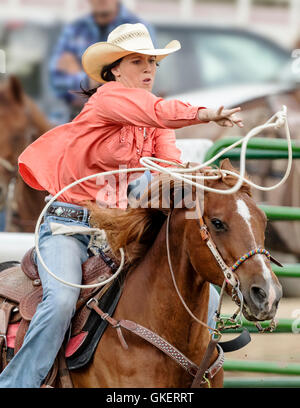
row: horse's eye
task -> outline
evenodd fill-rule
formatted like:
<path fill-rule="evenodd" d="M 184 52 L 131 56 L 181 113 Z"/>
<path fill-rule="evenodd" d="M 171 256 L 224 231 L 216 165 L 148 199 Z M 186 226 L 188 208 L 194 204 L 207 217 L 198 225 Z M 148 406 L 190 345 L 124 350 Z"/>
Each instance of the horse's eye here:
<path fill-rule="evenodd" d="M 226 230 L 226 227 L 224 223 L 220 220 L 216 218 L 212 218 L 214 219 L 211 219 L 211 221 L 213 225 L 216 229 L 216 230 L 220 231 L 222 230 Z"/>

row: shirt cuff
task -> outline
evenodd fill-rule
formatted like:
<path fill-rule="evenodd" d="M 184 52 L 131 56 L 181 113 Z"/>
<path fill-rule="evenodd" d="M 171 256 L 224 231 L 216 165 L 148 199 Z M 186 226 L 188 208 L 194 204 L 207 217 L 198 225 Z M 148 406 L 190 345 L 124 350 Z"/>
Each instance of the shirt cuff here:
<path fill-rule="evenodd" d="M 199 120 L 198 115 L 198 111 L 201 109 L 208 109 L 205 107 L 201 107 L 191 106 L 190 108 L 189 106 L 189 111 L 186 116 L 185 119 L 187 119 L 195 122 L 191 124 L 207 123 L 210 121 L 203 121 Z"/>
<path fill-rule="evenodd" d="M 198 107 L 197 110 L 196 114 L 196 118 L 198 123 L 208 123 L 211 121 L 207 120 L 208 121 L 201 120 L 203 121 L 199 120 L 198 115 L 198 111 L 201 109 L 208 109 L 205 107 Z"/>

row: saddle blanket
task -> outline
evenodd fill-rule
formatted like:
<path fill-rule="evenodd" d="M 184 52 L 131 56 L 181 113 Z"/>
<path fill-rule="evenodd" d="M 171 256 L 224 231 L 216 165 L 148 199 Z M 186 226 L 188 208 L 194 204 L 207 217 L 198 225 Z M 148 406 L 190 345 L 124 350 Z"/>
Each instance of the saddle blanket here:
<path fill-rule="evenodd" d="M 86 323 L 79 334 L 72 337 L 66 342 L 65 351 L 65 355 L 68 368 L 71 370 L 83 367 L 90 361 L 103 334 L 109 322 L 104 321 L 93 309 Z M 105 312 L 112 316 L 120 298 L 123 287 L 119 279 L 116 279 L 108 290 L 99 300 L 99 307 Z M 7 344 L 9 360 L 13 357 L 16 336 L 20 323 L 19 321 L 18 323 L 9 324 L 7 334 Z"/>

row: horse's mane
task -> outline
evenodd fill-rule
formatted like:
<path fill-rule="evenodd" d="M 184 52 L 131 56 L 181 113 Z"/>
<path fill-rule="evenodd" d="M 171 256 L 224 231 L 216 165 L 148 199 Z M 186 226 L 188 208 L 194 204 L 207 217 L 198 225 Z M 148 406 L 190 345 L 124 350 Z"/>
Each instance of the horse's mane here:
<path fill-rule="evenodd" d="M 155 177 L 149 189 L 141 198 L 138 203 L 140 207 L 136 208 L 129 207 L 125 210 L 116 208 L 99 208 L 97 204 L 92 202 L 84 203 L 91 213 L 91 224 L 106 231 L 107 238 L 113 255 L 118 259 L 119 257 L 119 248 L 123 248 L 125 252 L 126 264 L 132 264 L 138 262 L 145 254 L 154 241 L 157 235 L 165 221 L 170 209 L 174 209 L 182 197 L 183 186 L 182 182 L 169 176 L 168 174 L 161 174 Z M 231 175 L 227 175 L 221 174 L 221 178 L 218 182 L 231 187 L 236 183 L 237 178 Z M 238 173 L 238 171 L 232 167 L 229 159 L 224 159 L 220 165 L 220 169 L 230 170 Z M 169 194 L 168 207 L 166 208 L 163 202 L 164 188 L 167 184 Z M 243 183 L 240 190 L 251 196 L 251 191 L 248 183 Z M 190 198 L 194 198 L 195 188 L 187 186 L 191 190 L 186 192 L 186 184 L 184 184 L 185 196 L 190 194 Z"/>

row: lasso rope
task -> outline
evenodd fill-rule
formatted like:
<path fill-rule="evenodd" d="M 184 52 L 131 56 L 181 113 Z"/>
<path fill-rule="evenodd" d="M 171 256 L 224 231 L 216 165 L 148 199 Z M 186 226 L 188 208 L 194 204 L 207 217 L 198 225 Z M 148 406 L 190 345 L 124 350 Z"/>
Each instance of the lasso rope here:
<path fill-rule="evenodd" d="M 175 163 L 152 157 L 142 157 L 139 162 L 150 170 L 158 171 L 169 174 L 173 177 L 200 188 L 205 191 L 209 191 L 221 194 L 232 194 L 239 190 L 241 186 L 244 182 L 259 190 L 265 191 L 269 191 L 277 188 L 284 183 L 289 176 L 292 164 L 292 147 L 289 129 L 287 121 L 287 110 L 286 106 L 283 106 L 282 110 L 273 115 L 265 124 L 255 127 L 244 137 L 224 149 L 206 162 L 192 168 L 176 169 L 169 169 L 163 167 L 154 162 L 161 162 L 175 165 Z M 288 150 L 288 165 L 284 177 L 275 185 L 267 187 L 257 185 L 244 177 L 245 173 L 246 151 L 249 140 L 263 131 L 267 129 L 278 129 L 284 125 L 285 128 Z M 209 172 L 216 172 L 219 174 L 215 176 L 209 176 L 201 175 L 197 176 L 184 173 L 189 173 L 194 172 L 208 166 L 228 151 L 234 148 L 242 143 L 240 155 L 240 174 L 228 170 L 212 169 L 206 170 Z M 237 182 L 232 188 L 225 190 L 221 190 L 209 187 L 188 179 L 216 179 L 220 178 L 220 171 L 225 174 L 229 174 L 239 179 Z"/>
<path fill-rule="evenodd" d="M 102 172 L 87 176 L 75 181 L 62 189 L 56 195 L 51 198 L 42 211 L 37 221 L 35 232 L 35 247 L 37 256 L 45 270 L 53 277 L 60 282 L 71 287 L 84 288 L 90 288 L 99 287 L 104 285 L 116 278 L 123 268 L 125 255 L 123 248 L 120 248 L 121 260 L 118 270 L 108 279 L 100 283 L 88 285 L 81 285 L 65 281 L 54 274 L 45 264 L 41 256 L 39 249 L 39 229 L 42 219 L 50 205 L 62 194 L 74 186 L 88 180 L 101 176 L 133 172 L 143 172 L 147 169 L 169 174 L 174 178 L 181 180 L 188 184 L 193 185 L 205 191 L 209 191 L 221 194 L 232 194 L 240 189 L 243 182 L 245 182 L 253 187 L 263 191 L 269 191 L 277 188 L 284 183 L 290 173 L 292 162 L 292 147 L 289 129 L 287 119 L 287 108 L 283 105 L 282 110 L 273 115 L 265 124 L 255 127 L 243 138 L 224 149 L 206 162 L 192 168 L 179 168 L 177 163 L 172 162 L 152 157 L 144 157 L 140 159 L 140 163 L 145 167 L 118 170 Z M 288 148 L 288 162 L 285 174 L 281 181 L 274 185 L 269 187 L 260 186 L 250 181 L 245 179 L 246 151 L 249 140 L 266 129 L 280 129 L 283 125 L 285 129 Z M 209 169 L 207 171 L 218 174 L 208 176 L 202 175 L 197 176 L 189 174 L 208 166 L 228 151 L 234 148 L 241 144 L 240 163 L 240 174 L 227 170 Z M 208 179 L 218 179 L 221 177 L 220 172 L 226 174 L 230 174 L 238 179 L 236 183 L 232 188 L 225 190 L 211 188 L 201 183 L 190 180 L 190 178 L 203 180 Z M 165 163 L 171 165 L 178 166 L 175 168 L 165 168 L 157 163 Z"/>

